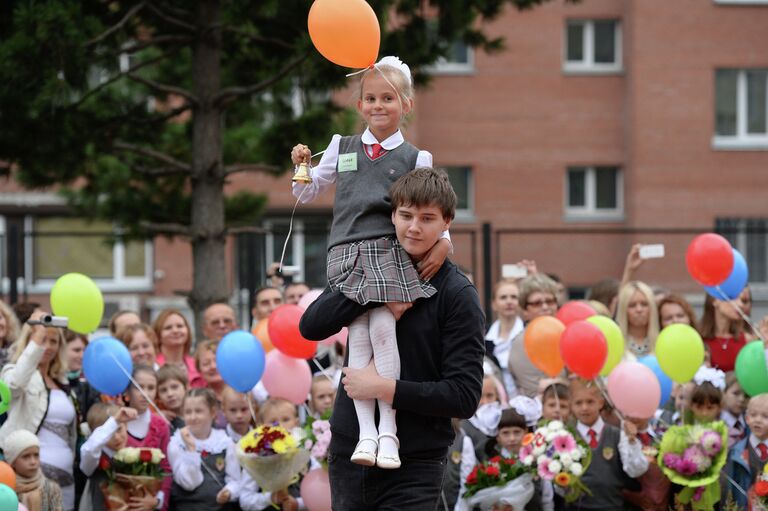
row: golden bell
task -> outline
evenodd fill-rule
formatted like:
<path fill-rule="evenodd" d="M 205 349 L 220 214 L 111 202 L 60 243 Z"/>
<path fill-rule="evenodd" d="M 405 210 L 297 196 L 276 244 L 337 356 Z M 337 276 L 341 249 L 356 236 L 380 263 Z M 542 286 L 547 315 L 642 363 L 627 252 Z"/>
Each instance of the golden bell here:
<path fill-rule="evenodd" d="M 298 168 L 293 177 L 291 181 L 298 183 L 308 184 L 312 182 L 312 179 L 309 174 L 309 168 L 307 163 L 303 162 L 298 165 Z"/>

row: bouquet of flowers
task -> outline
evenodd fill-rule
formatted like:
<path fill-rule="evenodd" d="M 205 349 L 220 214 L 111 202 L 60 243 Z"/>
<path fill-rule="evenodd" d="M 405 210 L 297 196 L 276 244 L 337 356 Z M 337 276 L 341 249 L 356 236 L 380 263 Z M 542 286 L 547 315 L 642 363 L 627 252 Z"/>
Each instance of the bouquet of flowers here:
<path fill-rule="evenodd" d="M 660 468 L 672 482 L 685 487 L 677 496 L 681 503 L 690 504 L 693 510 L 711 510 L 720 498 L 719 474 L 726 462 L 728 430 L 723 422 L 719 421 L 703 425 L 674 426 L 669 428 L 662 438 L 657 461 Z"/>
<path fill-rule="evenodd" d="M 752 508 L 757 511 L 763 511 L 768 510 L 768 465 L 766 465 L 758 477 L 752 489 L 754 495 L 751 500 L 752 502 Z"/>
<path fill-rule="evenodd" d="M 160 464 L 165 457 L 161 450 L 154 448 L 133 448 L 129 447 L 118 450 L 110 461 L 105 455 L 100 462 L 100 468 L 106 472 L 108 479 L 99 486 L 104 497 L 107 510 L 127 510 L 130 497 L 143 497 L 148 493 L 154 496 L 159 492 L 164 478 L 169 474 L 165 473 Z"/>
<path fill-rule="evenodd" d="M 479 506 L 484 511 L 492 509 L 495 504 L 500 503 L 512 506 L 515 511 L 522 511 L 533 495 L 534 489 L 531 469 L 523 465 L 513 458 L 503 458 L 499 456 L 495 456 L 485 463 L 476 465 L 468 476 L 465 484 L 466 490 L 462 496 L 466 500 L 470 507 Z"/>
<path fill-rule="evenodd" d="M 237 444 L 237 456 L 242 467 L 246 469 L 263 491 L 275 491 L 286 488 L 291 484 L 296 481 L 301 470 L 306 467 L 310 457 L 308 449 L 298 447 L 301 439 L 296 437 L 280 426 L 261 425 L 247 433 Z"/>
<path fill-rule="evenodd" d="M 589 490 L 581 481 L 580 477 L 587 469 L 591 461 L 592 452 L 579 436 L 564 425 L 562 421 L 554 420 L 541 426 L 533 433 L 529 433 L 524 437 L 519 455 L 522 463 L 527 466 L 534 467 L 541 478 L 550 481 L 567 490 L 565 496 L 566 502 L 572 502 L 581 497 L 583 493 L 592 494 Z"/>
<path fill-rule="evenodd" d="M 330 422 L 329 421 L 330 413 L 328 412 L 319 419 L 309 416 L 304 427 L 304 448 L 310 451 L 311 456 L 314 458 L 327 470 L 327 462 L 328 448 L 330 444 L 331 438 Z"/>

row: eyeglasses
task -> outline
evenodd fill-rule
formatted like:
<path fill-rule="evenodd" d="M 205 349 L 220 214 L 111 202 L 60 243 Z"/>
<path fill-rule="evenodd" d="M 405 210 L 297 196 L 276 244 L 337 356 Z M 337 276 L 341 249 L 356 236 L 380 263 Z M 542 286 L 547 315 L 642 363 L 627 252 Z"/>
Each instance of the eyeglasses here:
<path fill-rule="evenodd" d="M 541 299 L 534 301 L 528 301 L 525 307 L 533 307 L 538 308 L 544 305 L 551 307 L 557 306 L 557 300 L 553 298 L 549 298 L 547 299 Z"/>

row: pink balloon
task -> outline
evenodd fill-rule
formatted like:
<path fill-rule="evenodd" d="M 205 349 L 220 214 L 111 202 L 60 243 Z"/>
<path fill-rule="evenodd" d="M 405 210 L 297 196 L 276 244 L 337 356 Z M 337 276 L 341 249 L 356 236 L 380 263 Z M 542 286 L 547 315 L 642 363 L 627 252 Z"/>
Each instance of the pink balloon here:
<path fill-rule="evenodd" d="M 640 419 L 645 419 L 653 417 L 661 398 L 661 390 L 659 382 L 650 368 L 638 362 L 622 362 L 615 367 L 608 377 L 607 385 L 608 393 L 613 403 L 625 416 Z"/>
<path fill-rule="evenodd" d="M 313 302 L 322 294 L 323 290 L 321 289 L 312 289 L 304 294 L 299 301 L 297 305 L 303 309 L 306 310 L 312 302 Z"/>
<path fill-rule="evenodd" d="M 266 366 L 261 381 L 271 397 L 280 397 L 292 402 L 297 405 L 303 403 L 307 398 L 310 391 L 312 376 L 310 368 L 305 360 L 289 357 L 276 350 L 272 350 L 266 356 Z"/>
<path fill-rule="evenodd" d="M 300 494 L 304 501 L 305 505 L 309 511 L 331 511 L 331 494 L 328 471 L 321 469 L 314 469 L 307 473 L 302 480 L 300 487 Z"/>
<path fill-rule="evenodd" d="M 333 346 L 337 341 L 345 347 L 347 343 L 348 331 L 347 327 L 343 327 L 339 332 L 320 342 L 321 345 L 329 346 Z"/>

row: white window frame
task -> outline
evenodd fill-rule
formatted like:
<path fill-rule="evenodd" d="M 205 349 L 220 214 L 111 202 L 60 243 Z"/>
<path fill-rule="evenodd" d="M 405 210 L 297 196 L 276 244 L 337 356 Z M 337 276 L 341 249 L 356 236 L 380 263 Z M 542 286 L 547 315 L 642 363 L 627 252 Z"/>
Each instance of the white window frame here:
<path fill-rule="evenodd" d="M 738 68 L 737 83 L 737 106 L 736 135 L 731 136 L 714 134 L 712 141 L 712 148 L 720 150 L 768 150 L 768 131 L 764 134 L 748 134 L 747 129 L 748 108 L 747 101 L 747 81 L 746 72 L 754 68 Z M 768 83 L 766 86 L 766 115 L 768 118 Z"/>
<path fill-rule="evenodd" d="M 293 226 L 290 235 L 290 241 L 293 257 L 293 264 L 297 264 L 300 268 L 299 273 L 293 276 L 295 281 L 301 282 L 305 282 L 304 239 L 304 220 L 293 218 Z M 269 220 L 265 220 L 263 224 L 267 233 L 265 236 L 266 266 L 281 262 L 271 260 L 275 251 L 275 236 L 272 231 L 274 225 L 287 225 L 290 219 L 274 218 Z"/>
<path fill-rule="evenodd" d="M 475 212 L 475 188 L 474 167 L 471 165 L 444 165 L 444 168 L 448 168 L 455 169 L 455 168 L 468 169 L 467 195 L 467 208 L 460 209 L 457 207 L 455 214 L 455 220 L 460 221 L 471 222 L 475 221 L 474 210 Z"/>
<path fill-rule="evenodd" d="M 622 22 L 618 19 L 567 19 L 563 32 L 564 37 L 563 44 L 563 72 L 570 74 L 614 74 L 623 72 Z M 613 21 L 615 25 L 614 35 L 615 53 L 615 63 L 594 63 L 594 24 L 599 21 Z M 568 61 L 568 27 L 572 24 L 583 24 L 583 36 L 582 40 L 584 60 L 580 61 Z"/>
<path fill-rule="evenodd" d="M 467 63 L 451 61 L 444 57 L 439 57 L 435 63 L 427 69 L 428 71 L 436 75 L 473 75 L 475 72 L 475 60 L 474 49 L 466 44 L 467 54 Z"/>
<path fill-rule="evenodd" d="M 96 278 L 92 279 L 102 292 L 151 292 L 153 288 L 153 241 L 144 241 L 145 264 L 144 277 L 130 277 L 125 275 L 125 248 L 122 242 L 117 241 L 113 247 L 113 279 Z M 57 279 L 42 279 L 34 280 L 34 216 L 28 215 L 24 219 L 25 268 L 24 275 L 26 286 L 26 292 L 31 294 L 44 293 L 49 293 Z"/>
<path fill-rule="evenodd" d="M 566 168 L 564 192 L 564 208 L 566 220 L 609 221 L 622 221 L 624 217 L 624 178 L 623 169 L 619 166 L 604 165 L 588 166 L 580 166 L 574 165 Z M 597 187 L 596 182 L 596 170 L 598 168 L 610 167 L 616 169 L 616 209 L 596 208 Z M 569 187 L 571 170 L 582 169 L 586 171 L 585 180 L 585 207 L 576 207 L 570 206 L 569 201 L 570 192 Z"/>
<path fill-rule="evenodd" d="M 749 218 L 727 218 L 731 221 L 738 221 L 738 226 L 735 235 L 735 243 L 732 244 L 733 248 L 737 249 L 740 253 L 746 257 L 748 246 L 748 241 L 749 241 L 746 224 Z M 759 282 L 755 281 L 750 281 L 749 284 L 753 291 L 756 289 L 763 291 L 768 291 L 768 281 Z"/>

